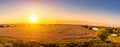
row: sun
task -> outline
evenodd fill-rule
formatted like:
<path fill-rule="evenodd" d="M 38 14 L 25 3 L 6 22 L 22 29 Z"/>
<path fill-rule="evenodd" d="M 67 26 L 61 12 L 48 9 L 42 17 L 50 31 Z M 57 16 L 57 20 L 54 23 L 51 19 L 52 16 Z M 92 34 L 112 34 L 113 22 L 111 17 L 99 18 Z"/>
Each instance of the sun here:
<path fill-rule="evenodd" d="M 30 18 L 30 22 L 33 23 L 38 23 L 38 19 L 37 15 L 32 15 Z"/>

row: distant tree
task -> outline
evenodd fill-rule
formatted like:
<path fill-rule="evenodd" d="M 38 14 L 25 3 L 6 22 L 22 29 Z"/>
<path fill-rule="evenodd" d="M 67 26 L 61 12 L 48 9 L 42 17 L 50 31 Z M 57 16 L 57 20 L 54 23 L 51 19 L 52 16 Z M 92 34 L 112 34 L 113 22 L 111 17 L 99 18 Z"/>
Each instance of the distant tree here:
<path fill-rule="evenodd" d="M 0 28 L 6 27 L 4 25 L 0 25 Z"/>
<path fill-rule="evenodd" d="M 6 25 L 6 27 L 10 27 L 10 25 Z"/>
<path fill-rule="evenodd" d="M 88 29 L 92 30 L 93 27 L 92 26 L 88 26 Z"/>
<path fill-rule="evenodd" d="M 88 25 L 84 25 L 83 27 L 88 28 Z"/>

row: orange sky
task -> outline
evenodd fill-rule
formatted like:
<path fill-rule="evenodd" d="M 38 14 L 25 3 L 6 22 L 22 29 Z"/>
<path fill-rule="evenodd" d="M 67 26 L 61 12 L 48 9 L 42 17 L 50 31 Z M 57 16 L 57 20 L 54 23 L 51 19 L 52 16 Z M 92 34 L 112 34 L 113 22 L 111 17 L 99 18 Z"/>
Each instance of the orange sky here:
<path fill-rule="evenodd" d="M 60 6 L 59 4 L 59 6 L 55 4 L 44 3 L 40 2 L 10 2 L 6 3 L 2 3 L 5 5 L 0 5 L 0 24 L 4 24 L 8 23 L 6 24 L 13 23 L 30 23 L 30 16 L 31 18 L 32 14 L 34 14 L 39 18 L 38 22 L 41 23 L 46 23 L 44 22 L 48 23 L 46 22 L 52 23 L 57 23 L 57 20 L 63 21 L 63 22 L 60 23 L 65 23 L 64 21 L 70 21 L 67 23 L 71 23 L 70 24 L 74 22 L 75 25 L 75 23 L 77 24 L 82 21 L 86 21 L 84 23 L 86 22 L 88 24 L 93 23 L 106 24 L 110 24 L 114 25 L 119 24 L 118 20 L 117 19 L 112 17 L 114 14 L 106 13 L 103 12 L 103 13 L 99 10 L 95 11 L 91 10 L 93 9 L 89 10 L 88 9 L 83 7 L 83 8 L 76 7 L 67 5 L 67 6 L 62 5 Z M 77 23 L 73 21 L 78 21 L 78 23 Z M 56 22 L 54 22 L 55 19 Z M 52 21 L 53 19 L 53 22 Z"/>

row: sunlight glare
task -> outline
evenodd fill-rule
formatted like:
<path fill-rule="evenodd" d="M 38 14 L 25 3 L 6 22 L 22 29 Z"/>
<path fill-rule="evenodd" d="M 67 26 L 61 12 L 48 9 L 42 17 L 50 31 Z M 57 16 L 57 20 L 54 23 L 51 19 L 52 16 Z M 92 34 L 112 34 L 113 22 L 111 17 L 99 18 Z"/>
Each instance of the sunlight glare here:
<path fill-rule="evenodd" d="M 38 18 L 37 15 L 32 15 L 30 18 L 30 22 L 33 23 L 37 23 L 38 22 Z"/>

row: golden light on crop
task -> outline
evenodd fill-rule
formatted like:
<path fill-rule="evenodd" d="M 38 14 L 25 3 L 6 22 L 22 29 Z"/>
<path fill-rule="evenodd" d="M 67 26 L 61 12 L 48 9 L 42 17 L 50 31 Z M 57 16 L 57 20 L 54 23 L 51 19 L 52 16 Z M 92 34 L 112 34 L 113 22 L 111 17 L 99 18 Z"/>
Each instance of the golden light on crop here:
<path fill-rule="evenodd" d="M 34 14 L 30 17 L 30 22 L 33 23 L 38 23 L 38 16 Z"/>

